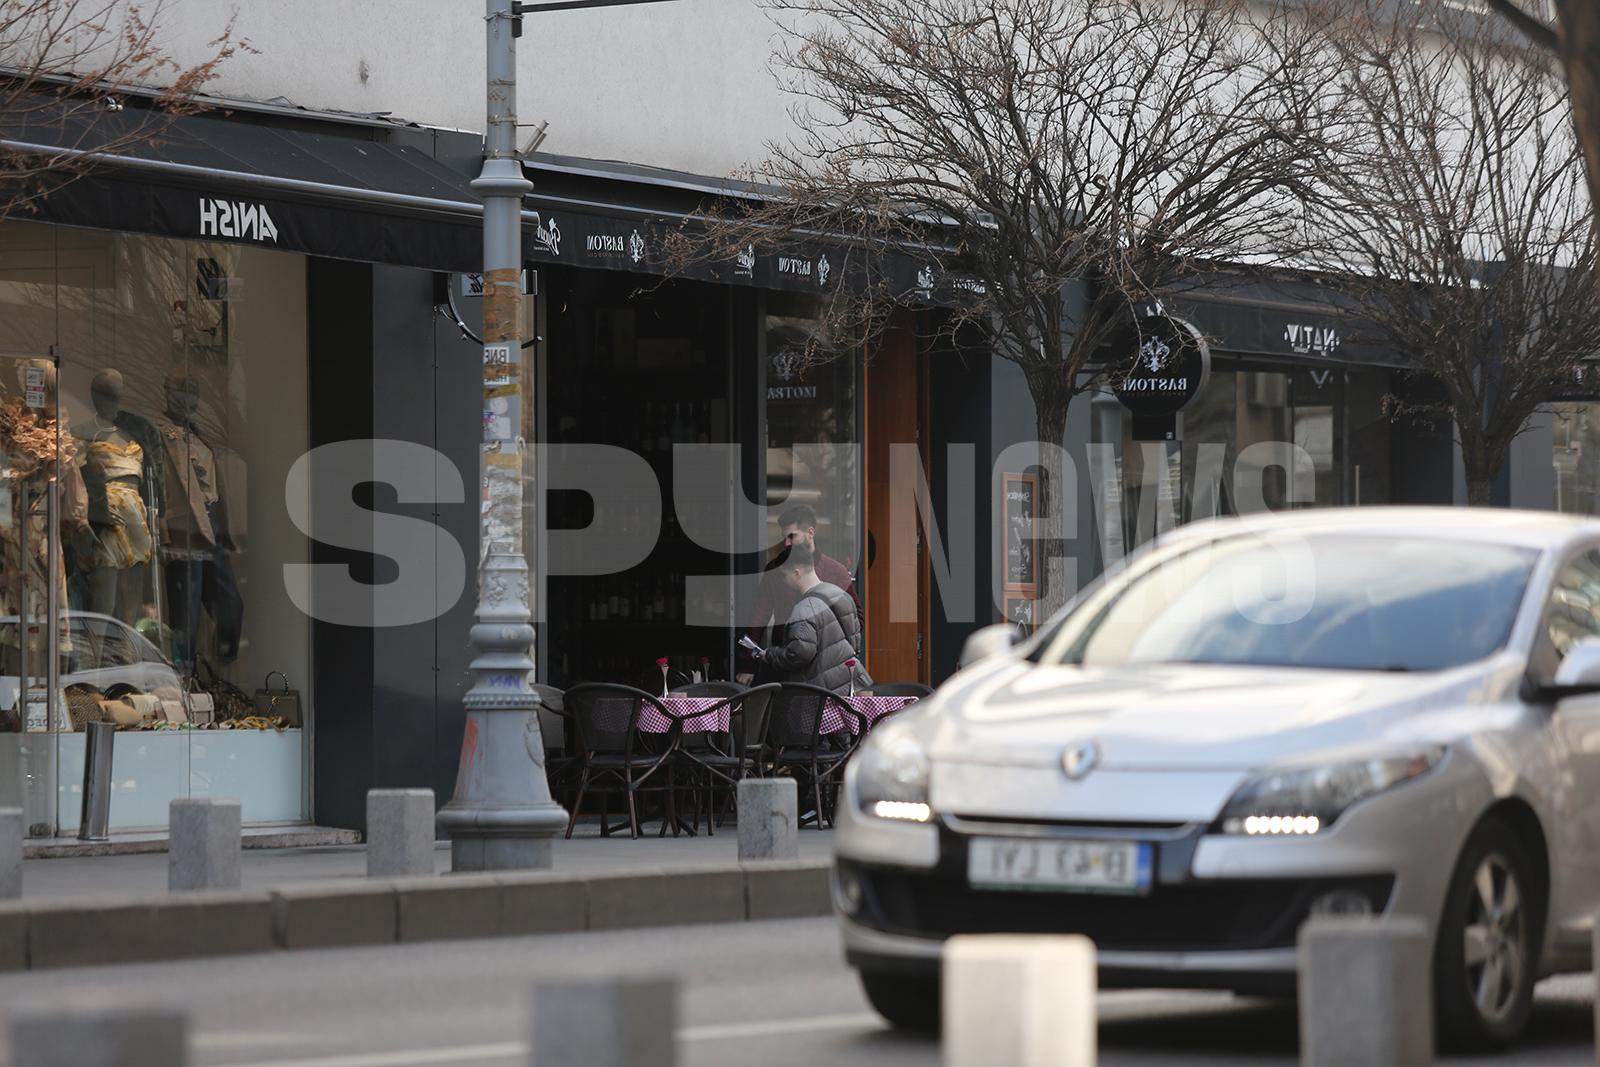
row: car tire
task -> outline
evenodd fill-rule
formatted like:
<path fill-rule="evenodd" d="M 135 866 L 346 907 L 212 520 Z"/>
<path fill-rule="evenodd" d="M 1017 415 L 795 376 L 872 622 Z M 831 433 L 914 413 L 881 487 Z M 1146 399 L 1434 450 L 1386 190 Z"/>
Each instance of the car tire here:
<path fill-rule="evenodd" d="M 1472 1050 L 1505 1046 L 1516 1040 L 1530 1019 L 1542 933 L 1543 900 L 1526 848 L 1508 824 L 1492 818 L 1479 825 L 1468 839 L 1452 876 L 1441 917 L 1434 959 L 1434 993 L 1440 1044 L 1447 1048 Z"/>
<path fill-rule="evenodd" d="M 925 1033 L 937 1033 L 940 1023 L 940 984 L 937 978 L 922 977 L 887 971 L 861 970 L 858 976 L 872 1008 L 894 1028 Z"/>

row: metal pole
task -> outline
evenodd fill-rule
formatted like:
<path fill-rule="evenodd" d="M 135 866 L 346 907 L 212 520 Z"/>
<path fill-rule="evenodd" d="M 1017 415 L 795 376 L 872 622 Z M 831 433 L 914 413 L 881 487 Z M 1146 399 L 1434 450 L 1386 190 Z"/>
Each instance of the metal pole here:
<path fill-rule="evenodd" d="M 534 634 L 529 607 L 529 574 L 524 552 L 522 493 L 524 443 L 521 350 L 523 303 L 521 279 L 521 200 L 533 185 L 524 177 L 516 146 L 516 19 L 513 0 L 487 0 L 487 130 L 484 166 L 471 186 L 484 201 L 484 392 L 479 603 L 471 637 L 479 653 L 471 665 L 476 680 L 464 700 L 467 718 L 454 794 L 437 819 L 451 837 L 454 870 L 488 870 L 551 866 L 551 839 L 565 828 L 568 815 L 551 798 L 546 777 L 538 713 L 539 699 L 529 685 Z"/>
<path fill-rule="evenodd" d="M 84 724 L 86 737 L 79 839 L 85 841 L 107 841 L 108 836 L 115 726 L 108 722 L 89 722 Z"/>

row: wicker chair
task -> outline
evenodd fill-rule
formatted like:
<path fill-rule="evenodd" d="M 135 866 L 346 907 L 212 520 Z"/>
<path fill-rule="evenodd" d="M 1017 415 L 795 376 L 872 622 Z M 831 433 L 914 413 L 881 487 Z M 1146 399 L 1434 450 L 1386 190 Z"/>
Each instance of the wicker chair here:
<path fill-rule="evenodd" d="M 728 732 L 690 731 L 682 729 L 686 717 L 672 716 L 678 724 L 679 741 L 675 758 L 694 794 L 695 814 L 691 827 L 698 828 L 701 790 L 705 790 L 707 834 L 714 834 L 714 826 L 719 817 L 716 793 L 724 792 L 724 809 L 732 803 L 737 791 L 737 783 L 750 773 L 759 773 L 759 755 L 763 742 L 760 731 L 764 730 L 770 698 L 781 688 L 776 682 L 747 690 L 739 686 L 739 691 L 696 713 L 694 718 L 728 707 L 730 726 Z"/>
<path fill-rule="evenodd" d="M 782 683 L 771 702 L 766 727 L 766 758 L 773 773 L 788 772 L 800 780 L 800 788 L 810 790 L 813 809 L 808 813 L 802 812 L 800 822 L 803 827 L 808 821 L 819 828 L 832 823 L 831 814 L 845 765 L 865 730 L 865 720 L 843 698 L 827 689 L 802 683 Z M 839 731 L 824 733 L 823 727 L 830 707 L 836 711 L 841 722 L 857 724 L 854 733 Z"/>
<path fill-rule="evenodd" d="M 660 793 L 664 802 L 663 834 L 670 823 L 675 833 L 679 830 L 675 805 L 674 756 L 677 746 L 676 731 L 667 736 L 642 734 L 639 728 L 641 714 L 647 706 L 666 718 L 672 718 L 656 697 L 628 686 L 605 683 L 587 683 L 568 688 L 563 697 L 563 713 L 572 721 L 577 745 L 575 794 L 566 834 L 570 839 L 586 795 L 591 792 L 602 794 L 601 835 L 606 837 L 621 826 L 608 823 L 610 795 L 625 793 L 629 829 L 633 838 L 639 837 L 638 796 L 643 793 Z"/>

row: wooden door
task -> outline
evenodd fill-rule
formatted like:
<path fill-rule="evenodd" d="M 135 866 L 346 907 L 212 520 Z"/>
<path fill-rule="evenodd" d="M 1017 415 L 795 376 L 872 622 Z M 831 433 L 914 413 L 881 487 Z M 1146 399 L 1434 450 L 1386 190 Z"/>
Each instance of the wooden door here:
<path fill-rule="evenodd" d="M 889 536 L 891 508 L 890 445 L 896 443 L 917 445 L 926 471 L 927 443 L 920 432 L 926 408 L 925 388 L 926 378 L 911 317 L 902 315 L 886 333 L 868 360 L 865 377 L 865 500 L 867 521 L 865 602 L 867 671 L 878 681 L 928 681 L 928 572 L 924 537 L 919 530 L 913 547 L 906 550 L 908 539 Z M 910 583 L 917 591 L 916 619 L 894 619 L 890 609 L 890 583 Z M 895 491 L 909 495 L 911 486 L 898 486 Z"/>

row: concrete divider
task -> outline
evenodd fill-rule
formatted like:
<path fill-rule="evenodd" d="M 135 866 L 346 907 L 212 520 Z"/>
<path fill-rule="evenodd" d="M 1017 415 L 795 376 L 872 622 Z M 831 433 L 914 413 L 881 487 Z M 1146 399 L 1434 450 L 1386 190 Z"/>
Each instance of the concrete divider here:
<path fill-rule="evenodd" d="M 797 784 L 794 778 L 744 778 L 737 784 L 738 854 L 740 860 L 791 860 L 798 857 L 798 803 Z"/>
<path fill-rule="evenodd" d="M 745 864 L 746 918 L 753 921 L 812 917 L 831 913 L 830 896 L 831 865 L 795 860 L 783 861 L 773 860 Z"/>
<path fill-rule="evenodd" d="M 240 885 L 241 809 L 239 800 L 219 798 L 180 798 L 169 803 L 169 889 L 174 891 L 236 888 Z"/>
<path fill-rule="evenodd" d="M 667 977 L 616 977 L 608 978 L 552 980 L 534 985 L 531 1024 L 532 1065 L 539 1067 L 673 1067 L 677 1062 L 678 983 Z"/>
<path fill-rule="evenodd" d="M 409 942 L 446 939 L 521 936 L 582 930 L 588 927 L 588 885 L 569 876 L 545 872 L 510 872 L 491 874 L 463 874 L 425 880 L 408 880 L 398 883 L 399 941 Z"/>
<path fill-rule="evenodd" d="M 119 962 L 156 961 L 268 951 L 275 947 L 270 896 L 265 892 L 235 891 L 202 891 L 121 901 L 98 898 L 65 899 L 41 904 L 11 903 L 0 907 L 0 925 L 9 909 L 23 909 L 26 916 L 28 966 L 31 970 Z"/>
<path fill-rule="evenodd" d="M 372 789 L 367 793 L 367 874 L 371 877 L 398 877 L 431 875 L 435 873 L 435 826 L 434 793 L 428 789 Z"/>
<path fill-rule="evenodd" d="M 1301 1063 L 1306 1067 L 1428 1067 L 1433 1061 L 1432 977 L 1428 951 L 1429 932 L 1425 920 L 1413 917 L 1360 918 L 1354 917 L 1318 917 L 1303 924 L 1298 937 L 1299 998 Z"/>
<path fill-rule="evenodd" d="M 942 959 L 943 1064 L 947 1067 L 985 1067 L 1001 1063 L 1019 1067 L 1092 1067 L 1096 1058 L 1096 960 L 1093 942 L 1081 936 L 962 935 L 945 942 Z"/>
<path fill-rule="evenodd" d="M 118 899 L 96 898 L 0 901 L 0 971 L 154 961 L 316 947 L 559 933 L 651 926 L 803 917 L 830 914 L 829 881 L 832 863 L 813 861 L 771 861 L 736 867 L 671 868 L 597 875 L 530 872 L 308 882 L 264 890 L 209 890 Z"/>
<path fill-rule="evenodd" d="M 185 1067 L 189 1062 L 187 1017 L 179 1010 L 155 1007 L 104 1007 L 84 1006 L 71 1009 L 25 1009 L 13 1011 L 10 1018 L 10 1062 L 24 1067 Z"/>
<path fill-rule="evenodd" d="M 22 864 L 25 832 L 24 814 L 21 808 L 0 808 L 0 899 L 20 898 L 22 894 Z"/>
<path fill-rule="evenodd" d="M 328 947 L 393 943 L 397 940 L 398 902 L 394 885 L 383 881 L 331 881 L 297 884 L 271 890 L 275 945 L 284 948 Z"/>
<path fill-rule="evenodd" d="M 588 881 L 590 929 L 614 929 L 630 927 L 726 922 L 744 920 L 746 913 L 744 873 L 740 868 L 659 869 L 590 876 Z"/>

